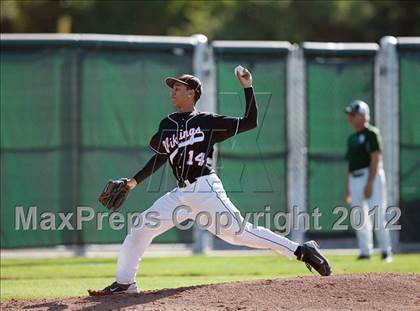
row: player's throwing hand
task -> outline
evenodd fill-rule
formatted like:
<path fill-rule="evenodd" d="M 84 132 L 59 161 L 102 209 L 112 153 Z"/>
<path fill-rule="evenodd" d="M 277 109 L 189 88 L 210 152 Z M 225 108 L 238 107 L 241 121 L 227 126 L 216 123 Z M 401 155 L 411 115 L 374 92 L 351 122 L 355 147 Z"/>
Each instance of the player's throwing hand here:
<path fill-rule="evenodd" d="M 240 65 L 236 67 L 234 72 L 235 74 L 238 78 L 241 84 L 244 88 L 247 88 L 252 87 L 252 76 L 249 70 Z"/>

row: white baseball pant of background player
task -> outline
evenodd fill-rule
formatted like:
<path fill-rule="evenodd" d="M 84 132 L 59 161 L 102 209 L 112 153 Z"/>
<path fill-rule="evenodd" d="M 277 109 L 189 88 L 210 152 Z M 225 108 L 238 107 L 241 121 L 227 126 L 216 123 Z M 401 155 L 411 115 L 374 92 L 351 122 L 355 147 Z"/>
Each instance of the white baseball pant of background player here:
<path fill-rule="evenodd" d="M 378 222 L 375 226 L 375 233 L 381 252 L 388 254 L 391 250 L 389 232 L 386 228 L 386 215 L 387 201 L 385 181 L 385 173 L 383 169 L 382 162 L 378 163 L 378 170 L 372 188 L 372 195 L 368 200 L 364 196 L 364 191 L 367 181 L 369 172 L 369 168 L 365 168 L 357 171 L 357 173 L 363 173 L 363 176 L 355 177 L 350 175 L 349 180 L 351 199 L 351 207 L 360 206 L 364 216 L 365 223 L 356 233 L 360 250 L 362 255 L 371 255 L 373 250 L 373 226 L 374 214 L 368 216 L 369 211 L 373 211 L 374 208 L 377 207 L 376 213 Z M 360 224 L 360 213 L 356 212 L 354 220 L 356 225 Z"/>
<path fill-rule="evenodd" d="M 172 191 L 167 193 L 156 201 L 149 209 L 142 213 L 144 215 L 150 212 L 158 212 L 160 225 L 156 228 L 151 228 L 144 225 L 132 228 L 124 241 L 118 257 L 117 273 L 116 282 L 123 284 L 130 284 L 135 282 L 136 274 L 139 262 L 145 250 L 150 244 L 155 237 L 170 229 L 175 225 L 173 221 L 173 214 L 176 208 L 180 206 L 188 206 L 192 212 L 177 216 L 178 222 L 188 219 L 194 219 L 197 214 L 203 211 L 209 213 L 213 222 L 208 228 L 209 231 L 216 235 L 216 229 L 215 225 L 216 213 L 222 214 L 223 213 L 232 215 L 232 225 L 225 228 L 220 228 L 220 232 L 217 236 L 226 241 L 232 244 L 246 246 L 253 248 L 268 249 L 281 252 L 291 258 L 299 245 L 294 242 L 263 227 L 253 227 L 252 223 L 247 223 L 241 235 L 236 233 L 240 231 L 240 226 L 234 215 L 239 212 L 227 196 L 220 180 L 215 173 L 197 178 L 197 181 L 182 188 L 176 188 Z M 240 218 L 241 224 L 244 218 Z"/>

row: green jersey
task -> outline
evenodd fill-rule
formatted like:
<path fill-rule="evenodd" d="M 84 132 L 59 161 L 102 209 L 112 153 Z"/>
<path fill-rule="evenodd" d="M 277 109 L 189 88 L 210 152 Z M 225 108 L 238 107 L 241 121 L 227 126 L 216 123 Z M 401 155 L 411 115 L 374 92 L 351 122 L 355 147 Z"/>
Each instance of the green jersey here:
<path fill-rule="evenodd" d="M 370 166 L 370 160 L 371 162 L 370 154 L 374 152 L 382 149 L 382 140 L 378 129 L 370 124 L 365 128 L 359 132 L 354 133 L 349 136 L 347 140 L 347 146 L 346 159 L 348 160 L 349 164 L 348 168 L 350 172 L 360 169 L 365 168 Z"/>

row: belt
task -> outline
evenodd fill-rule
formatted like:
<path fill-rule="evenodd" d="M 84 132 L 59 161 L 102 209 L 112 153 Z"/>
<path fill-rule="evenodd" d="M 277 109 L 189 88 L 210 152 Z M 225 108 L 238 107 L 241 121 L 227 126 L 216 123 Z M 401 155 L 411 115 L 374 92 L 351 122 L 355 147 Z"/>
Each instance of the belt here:
<path fill-rule="evenodd" d="M 211 175 L 212 174 L 216 174 L 214 173 L 216 172 L 212 171 L 208 174 L 203 175 L 196 177 L 191 178 L 181 181 L 177 180 L 177 184 L 179 188 L 184 188 L 192 184 L 197 181 L 197 179 L 202 177 Z"/>
<path fill-rule="evenodd" d="M 177 181 L 177 184 L 179 188 L 184 188 L 190 185 L 196 181 L 196 178 L 193 178 L 193 179 L 181 181 Z"/>
<path fill-rule="evenodd" d="M 358 169 L 360 170 L 356 170 L 352 172 L 351 173 L 352 176 L 357 178 L 358 177 L 364 176 L 365 172 L 365 169 Z"/>

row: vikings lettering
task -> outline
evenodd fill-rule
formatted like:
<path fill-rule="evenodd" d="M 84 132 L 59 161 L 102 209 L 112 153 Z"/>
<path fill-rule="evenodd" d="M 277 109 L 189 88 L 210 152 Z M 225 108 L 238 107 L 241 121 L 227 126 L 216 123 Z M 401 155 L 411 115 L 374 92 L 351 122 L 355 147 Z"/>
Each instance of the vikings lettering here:
<path fill-rule="evenodd" d="M 204 134 L 200 127 L 196 127 L 198 128 L 192 128 L 188 130 L 180 130 L 178 134 L 179 134 L 178 137 L 175 133 L 170 137 L 166 137 L 163 141 L 162 143 L 167 153 L 170 153 L 173 148 L 178 147 L 176 148 L 183 147 L 189 145 L 193 145 L 194 143 L 203 141 L 204 139 Z"/>

